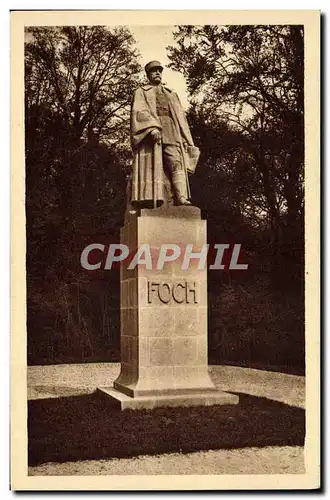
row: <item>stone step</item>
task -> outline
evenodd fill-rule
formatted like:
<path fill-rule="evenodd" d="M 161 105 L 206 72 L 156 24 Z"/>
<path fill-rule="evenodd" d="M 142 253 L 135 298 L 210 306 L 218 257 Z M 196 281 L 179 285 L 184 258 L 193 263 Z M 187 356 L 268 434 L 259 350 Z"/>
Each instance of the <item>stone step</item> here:
<path fill-rule="evenodd" d="M 110 398 L 111 403 L 113 403 L 121 410 L 134 410 L 153 409 L 159 407 L 183 407 L 202 406 L 225 405 L 231 405 L 239 403 L 239 398 L 237 395 L 221 391 L 194 393 L 162 395 L 161 392 L 157 395 L 150 396 L 138 396 L 133 398 L 123 393 L 118 391 L 112 387 L 105 387 L 103 388 L 98 388 L 97 393 L 103 396 Z"/>

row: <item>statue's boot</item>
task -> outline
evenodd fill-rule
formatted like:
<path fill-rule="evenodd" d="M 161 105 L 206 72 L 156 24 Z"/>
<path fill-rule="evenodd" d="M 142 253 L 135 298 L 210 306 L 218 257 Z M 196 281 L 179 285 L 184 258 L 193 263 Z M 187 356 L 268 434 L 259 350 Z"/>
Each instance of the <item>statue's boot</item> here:
<path fill-rule="evenodd" d="M 192 205 L 190 201 L 188 199 L 187 184 L 185 174 L 183 170 L 179 170 L 179 171 L 172 172 L 172 182 L 174 190 L 175 197 L 175 201 L 176 205 Z"/>
<path fill-rule="evenodd" d="M 175 204 L 180 205 L 189 205 L 191 206 L 192 204 L 188 199 L 183 196 L 181 196 L 177 198 L 177 203 Z"/>

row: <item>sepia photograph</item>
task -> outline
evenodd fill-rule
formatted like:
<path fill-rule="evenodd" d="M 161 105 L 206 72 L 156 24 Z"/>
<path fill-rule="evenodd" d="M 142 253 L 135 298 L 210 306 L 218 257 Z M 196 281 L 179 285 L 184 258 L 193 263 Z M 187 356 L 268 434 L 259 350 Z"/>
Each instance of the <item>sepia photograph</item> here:
<path fill-rule="evenodd" d="M 320 487 L 319 379 L 319 135 L 320 11 L 42 11 L 11 12 L 12 239 L 11 416 L 11 489 L 16 490 L 155 490 L 316 489 Z"/>

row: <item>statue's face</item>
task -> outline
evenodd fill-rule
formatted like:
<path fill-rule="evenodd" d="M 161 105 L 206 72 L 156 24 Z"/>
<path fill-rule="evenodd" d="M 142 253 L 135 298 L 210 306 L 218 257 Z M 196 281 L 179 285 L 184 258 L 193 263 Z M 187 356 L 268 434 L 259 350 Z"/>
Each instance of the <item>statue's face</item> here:
<path fill-rule="evenodd" d="M 155 67 L 149 71 L 147 75 L 150 82 L 150 83 L 155 84 L 160 84 L 162 79 L 162 68 Z"/>

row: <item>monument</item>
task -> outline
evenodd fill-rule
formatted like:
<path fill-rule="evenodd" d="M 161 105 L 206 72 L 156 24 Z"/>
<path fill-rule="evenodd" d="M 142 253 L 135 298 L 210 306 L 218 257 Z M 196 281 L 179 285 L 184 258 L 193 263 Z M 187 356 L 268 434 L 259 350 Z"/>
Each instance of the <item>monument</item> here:
<path fill-rule="evenodd" d="M 192 205 L 187 172 L 193 173 L 200 153 L 194 144 L 185 115 L 177 95 L 162 84 L 162 65 L 157 61 L 152 61 L 145 66 L 149 84 L 136 90 L 131 111 L 131 135 L 134 157 L 128 204 L 124 226 L 121 231 L 121 243 L 127 246 L 134 257 L 121 262 L 121 372 L 112 387 L 99 389 L 118 403 L 121 409 L 147 409 L 163 406 L 187 406 L 233 404 L 238 402 L 238 396 L 218 390 L 208 375 L 207 332 L 208 313 L 207 304 L 207 265 L 202 262 L 206 247 L 206 221 L 202 220 L 200 209 Z M 176 258 L 172 249 L 178 245 L 186 249 L 184 258 Z"/>

